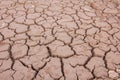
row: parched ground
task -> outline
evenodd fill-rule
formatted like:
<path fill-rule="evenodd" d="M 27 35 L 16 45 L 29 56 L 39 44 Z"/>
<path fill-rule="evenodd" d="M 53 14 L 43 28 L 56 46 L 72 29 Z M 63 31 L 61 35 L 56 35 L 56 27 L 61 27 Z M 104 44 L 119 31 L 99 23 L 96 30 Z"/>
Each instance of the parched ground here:
<path fill-rule="evenodd" d="M 0 80 L 120 80 L 120 0 L 0 0 Z"/>

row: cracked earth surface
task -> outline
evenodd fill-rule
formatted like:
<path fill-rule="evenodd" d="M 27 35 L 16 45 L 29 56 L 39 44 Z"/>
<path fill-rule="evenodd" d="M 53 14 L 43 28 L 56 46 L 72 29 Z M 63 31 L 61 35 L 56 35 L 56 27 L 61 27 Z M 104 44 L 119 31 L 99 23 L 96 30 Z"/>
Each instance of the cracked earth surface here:
<path fill-rule="evenodd" d="M 120 0 L 0 0 L 0 80 L 120 80 Z"/>

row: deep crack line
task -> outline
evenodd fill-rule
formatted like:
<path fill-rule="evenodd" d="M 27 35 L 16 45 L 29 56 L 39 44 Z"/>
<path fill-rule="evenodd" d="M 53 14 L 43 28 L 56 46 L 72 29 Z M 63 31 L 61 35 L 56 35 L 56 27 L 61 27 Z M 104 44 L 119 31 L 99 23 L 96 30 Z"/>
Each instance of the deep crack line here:
<path fill-rule="evenodd" d="M 95 48 L 91 46 L 92 47 L 91 51 L 91 55 L 84 64 L 83 66 L 86 68 L 86 66 L 89 62 L 94 56 L 95 54 L 94 50 Z"/>
<path fill-rule="evenodd" d="M 89 79 L 91 80 L 94 80 L 96 77 L 94 73 L 95 67 L 94 65 L 94 67 L 91 73 L 92 73 L 93 78 Z"/>
<path fill-rule="evenodd" d="M 35 73 L 32 79 L 30 80 L 34 80 L 37 76 L 40 70 L 44 68 L 47 64 L 47 61 L 43 66 L 38 69 L 35 69 L 33 65 L 31 65 L 31 67 L 35 72 Z"/>
<path fill-rule="evenodd" d="M 106 70 L 107 68 L 108 70 L 108 67 L 106 57 L 107 53 L 108 53 L 112 50 L 110 49 L 107 51 L 106 51 L 103 57 L 104 62 Z"/>
<path fill-rule="evenodd" d="M 46 49 L 47 48 L 49 55 L 51 58 L 52 54 L 51 50 L 47 45 Z"/>
<path fill-rule="evenodd" d="M 13 57 L 11 49 L 12 49 L 12 45 L 10 45 L 8 50 L 10 58 L 12 62 L 11 67 L 12 70 L 15 70 L 13 68 L 15 61 Z"/>
<path fill-rule="evenodd" d="M 64 71 L 64 64 L 62 58 L 60 58 L 61 66 L 61 71 L 63 75 L 64 79 L 65 80 L 66 80 L 65 74 Z"/>
<path fill-rule="evenodd" d="M 77 74 L 76 72 L 76 74 L 77 80 L 79 80 L 79 78 Z"/>

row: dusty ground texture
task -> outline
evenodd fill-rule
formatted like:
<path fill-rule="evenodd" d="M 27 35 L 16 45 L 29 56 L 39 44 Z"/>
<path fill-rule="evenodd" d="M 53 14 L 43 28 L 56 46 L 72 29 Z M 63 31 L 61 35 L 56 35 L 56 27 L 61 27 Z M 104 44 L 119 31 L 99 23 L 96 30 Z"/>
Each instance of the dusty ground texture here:
<path fill-rule="evenodd" d="M 120 80 L 120 0 L 0 0 L 0 80 Z"/>

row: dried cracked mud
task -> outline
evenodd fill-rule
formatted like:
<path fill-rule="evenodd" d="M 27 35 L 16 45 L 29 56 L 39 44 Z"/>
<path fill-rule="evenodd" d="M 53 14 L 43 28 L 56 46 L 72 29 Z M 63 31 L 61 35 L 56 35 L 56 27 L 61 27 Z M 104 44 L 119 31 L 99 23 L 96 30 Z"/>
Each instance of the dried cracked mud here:
<path fill-rule="evenodd" d="M 120 0 L 0 0 L 0 80 L 120 80 Z"/>

